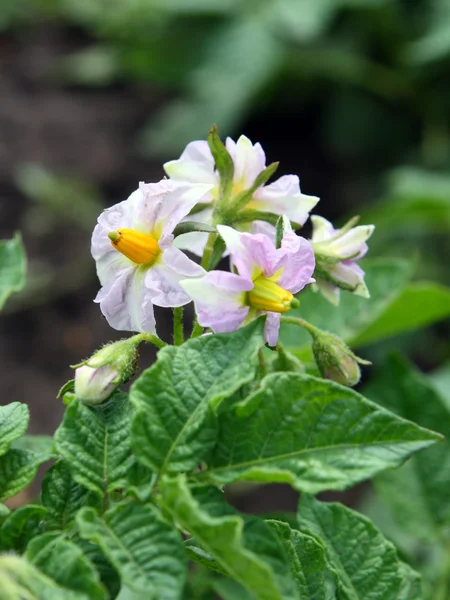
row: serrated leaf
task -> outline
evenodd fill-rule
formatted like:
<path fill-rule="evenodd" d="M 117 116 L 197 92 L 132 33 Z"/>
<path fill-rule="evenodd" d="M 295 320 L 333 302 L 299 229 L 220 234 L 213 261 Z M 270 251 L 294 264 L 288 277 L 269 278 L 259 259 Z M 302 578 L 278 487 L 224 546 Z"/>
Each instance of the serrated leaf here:
<path fill-rule="evenodd" d="M 86 557 L 78 546 L 71 542 L 64 540 L 59 534 L 47 533 L 33 539 L 28 545 L 25 556 L 31 563 L 60 586 L 83 594 L 91 600 L 106 600 L 106 592 L 100 582 L 99 577 L 94 567 Z"/>
<path fill-rule="evenodd" d="M 212 487 L 199 486 L 190 490 L 187 485 L 185 476 L 181 475 L 177 479 L 163 478 L 160 485 L 164 507 L 181 526 L 190 533 L 207 553 L 212 556 L 222 570 L 248 590 L 257 600 L 278 600 L 299 598 L 294 581 L 292 580 L 283 547 L 265 522 L 254 517 L 244 518 L 226 504 L 220 491 Z"/>
<path fill-rule="evenodd" d="M 30 504 L 16 509 L 10 513 L 2 524 L 0 531 L 0 551 L 11 550 L 22 551 L 25 547 L 29 539 L 38 532 L 39 526 L 47 512 L 44 506 L 34 505 Z"/>
<path fill-rule="evenodd" d="M 408 456 L 440 439 L 438 435 L 402 419 L 371 402 L 352 390 L 329 381 L 294 373 L 276 373 L 265 378 L 256 392 L 244 401 L 219 414 L 219 429 L 217 443 L 208 462 L 208 468 L 195 476 L 199 481 L 211 480 L 222 484 L 240 480 L 267 482 L 287 482 L 299 490 L 314 493 L 329 489 L 344 489 L 383 470 L 400 465 Z"/>
<path fill-rule="evenodd" d="M 51 530 L 54 529 L 63 531 L 68 529 L 73 525 L 75 517 L 77 511 L 84 506 L 99 506 L 100 502 L 97 496 L 80 484 L 75 481 L 67 464 L 63 461 L 59 461 L 52 466 L 47 472 L 42 483 L 42 503 L 47 510 L 46 523 L 46 527 Z"/>
<path fill-rule="evenodd" d="M 133 461 L 130 444 L 130 424 L 132 409 L 125 394 L 117 390 L 106 404 L 93 407 L 89 407 L 75 399 L 68 407 L 62 423 L 55 434 L 55 442 L 57 450 L 67 463 L 76 481 L 105 499 L 109 493 L 126 485 L 128 468 L 132 465 Z"/>
<path fill-rule="evenodd" d="M 388 506 L 396 522 L 416 539 L 428 541 L 432 538 L 439 538 L 441 529 L 450 523 L 450 412 L 448 407 L 433 386 L 426 378 L 400 357 L 392 356 L 384 365 L 370 383 L 364 388 L 367 394 L 385 407 L 406 418 L 416 421 L 426 427 L 434 428 L 444 435 L 445 439 L 439 444 L 415 456 L 397 471 L 384 473 L 375 480 L 377 491 Z"/>
<path fill-rule="evenodd" d="M 180 536 L 177 531 L 164 520 L 155 506 L 138 504 L 129 502 L 118 505 L 107 511 L 101 519 L 92 508 L 85 508 L 77 514 L 77 521 L 81 536 L 98 544 L 120 574 L 122 582 L 134 592 L 146 592 L 146 598 L 158 600 L 180 600 L 187 573 L 186 558 Z"/>
<path fill-rule="evenodd" d="M 404 583 L 402 577 L 407 574 L 400 565 L 394 546 L 383 537 L 369 519 L 340 504 L 334 503 L 323 503 L 307 496 L 302 498 L 299 510 L 299 525 L 318 537 L 324 546 L 329 563 L 335 574 L 339 591 L 339 598 L 343 600 L 397 600 Z"/>
<path fill-rule="evenodd" d="M 2 309 L 7 299 L 12 293 L 20 291 L 25 284 L 26 270 L 26 255 L 21 240 L 20 235 L 17 234 L 13 239 L 9 240 L 0 241 L 0 310 Z"/>
<path fill-rule="evenodd" d="M 390 305 L 395 301 L 410 278 L 412 273 L 412 263 L 402 260 L 394 260 L 379 259 L 362 261 L 361 265 L 366 273 L 365 280 L 371 295 L 369 299 L 342 292 L 339 307 L 334 307 L 319 293 L 314 293 L 310 288 L 301 292 L 301 309 L 292 309 L 288 315 L 302 317 L 318 327 L 332 332 L 342 338 L 352 347 L 356 349 L 358 338 L 363 336 L 365 331 L 372 326 Z M 311 343 L 309 334 L 294 325 L 282 325 L 280 341 L 301 358 L 303 352 L 309 348 Z"/>
<path fill-rule="evenodd" d="M 10 447 L 13 441 L 22 436 L 25 432 L 28 426 L 29 420 L 29 411 L 28 406 L 19 402 L 13 402 L 4 406 L 0 406 L 0 455 L 3 455 Z"/>
<path fill-rule="evenodd" d="M 25 559 L 12 554 L 0 555 L 0 588 L 2 595 L 2 600 L 91 600 L 88 596 L 62 587 L 41 572 Z"/>
<path fill-rule="evenodd" d="M 290 527 L 287 523 L 274 520 L 267 520 L 269 525 L 276 533 L 284 545 L 293 576 L 296 582 L 302 600 L 332 600 L 336 599 L 334 582 L 327 566 L 324 547 L 314 538 Z"/>
<path fill-rule="evenodd" d="M 20 491 L 31 483 L 36 475 L 39 466 L 44 462 L 52 458 L 51 455 L 41 454 L 37 454 L 30 451 L 26 451 L 11 449 L 4 455 L 0 457 L 0 501 L 15 495 Z"/>
<path fill-rule="evenodd" d="M 130 398 L 136 409 L 132 427 L 132 445 L 137 458 L 159 473 L 189 471 L 196 467 L 215 443 L 217 431 L 214 407 L 240 387 L 253 379 L 257 366 L 257 353 L 263 342 L 263 320 L 259 319 L 234 333 L 202 337 L 190 340 L 179 347 L 166 347 L 159 352 L 156 364 L 145 371 L 133 385 L 130 392 Z"/>

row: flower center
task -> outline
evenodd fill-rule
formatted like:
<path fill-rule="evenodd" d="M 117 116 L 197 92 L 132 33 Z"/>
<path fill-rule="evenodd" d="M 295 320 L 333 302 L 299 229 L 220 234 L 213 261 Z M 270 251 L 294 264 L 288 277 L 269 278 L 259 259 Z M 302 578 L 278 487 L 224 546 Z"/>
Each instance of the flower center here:
<path fill-rule="evenodd" d="M 283 288 L 273 281 L 263 276 L 259 276 L 254 282 L 254 289 L 248 292 L 247 299 L 248 305 L 258 310 L 281 313 L 287 312 L 292 308 L 297 308 L 300 304 L 298 300 L 288 291 Z"/>
<path fill-rule="evenodd" d="M 153 264 L 157 258 L 160 252 L 158 241 L 152 236 L 132 229 L 122 228 L 107 234 L 114 247 L 132 261 L 138 264 Z"/>

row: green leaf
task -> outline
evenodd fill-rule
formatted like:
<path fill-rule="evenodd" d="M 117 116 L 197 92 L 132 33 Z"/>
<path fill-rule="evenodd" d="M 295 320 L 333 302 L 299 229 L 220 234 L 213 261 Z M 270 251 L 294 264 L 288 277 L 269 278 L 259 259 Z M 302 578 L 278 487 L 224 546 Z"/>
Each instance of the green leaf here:
<path fill-rule="evenodd" d="M 159 352 L 157 362 L 143 373 L 131 388 L 130 398 L 136 409 L 132 430 L 133 449 L 138 459 L 159 473 L 186 471 L 194 469 L 214 445 L 217 433 L 216 419 L 214 409 L 224 399 L 253 378 L 257 367 L 257 353 L 263 342 L 262 336 L 264 321 L 259 319 L 232 334 L 221 334 L 193 339 L 178 347 L 166 347 Z"/>
<path fill-rule="evenodd" d="M 436 283 L 428 282 L 420 282 L 407 285 L 374 322 L 352 341 L 353 346 L 365 346 L 402 333 L 413 331 L 444 319 L 450 316 L 450 288 Z"/>
<path fill-rule="evenodd" d="M 10 295 L 21 290 L 25 286 L 26 268 L 26 258 L 25 251 L 22 244 L 20 235 L 16 234 L 14 238 L 10 240 L 0 241 L 0 310 L 2 309 L 6 301 Z"/>
<path fill-rule="evenodd" d="M 450 410 L 431 383 L 401 357 L 393 356 L 385 364 L 365 390 L 369 396 L 387 408 L 402 416 L 429 428 L 434 428 L 444 435 L 445 439 L 440 443 L 415 456 L 400 469 L 394 473 L 389 471 L 376 478 L 376 488 L 382 499 L 389 507 L 395 520 L 415 539 L 426 541 L 440 536 L 440 530 L 450 523 Z"/>
<path fill-rule="evenodd" d="M 357 340 L 364 335 L 365 331 L 372 326 L 398 296 L 412 274 L 412 265 L 407 260 L 363 260 L 361 264 L 367 274 L 365 279 L 371 295 L 370 299 L 362 298 L 349 293 L 341 293 L 341 300 L 338 308 L 331 305 L 325 298 L 309 289 L 302 291 L 300 297 L 301 307 L 290 311 L 289 315 L 302 317 L 322 329 L 330 331 L 342 338 L 348 344 L 355 349 L 358 345 Z M 301 358 L 301 353 L 308 349 L 311 343 L 309 335 L 298 327 L 289 325 L 283 325 L 280 341 Z"/>
<path fill-rule="evenodd" d="M 106 600 L 106 592 L 100 582 L 99 577 L 94 567 L 76 544 L 65 540 L 59 535 L 54 533 L 47 533 L 33 539 L 28 545 L 25 556 L 34 566 L 62 587 L 84 594 L 91 600 Z"/>
<path fill-rule="evenodd" d="M 311 497 L 302 497 L 299 510 L 299 521 L 302 528 L 318 537 L 324 546 L 330 566 L 334 571 L 339 592 L 339 598 L 343 600 L 398 600 L 400 591 L 406 582 L 401 578 L 407 576 L 398 559 L 394 546 L 383 537 L 370 520 L 340 504 L 320 502 Z"/>
<path fill-rule="evenodd" d="M 256 392 L 246 400 L 220 413 L 218 439 L 205 471 L 196 475 L 197 480 L 213 481 L 222 484 L 236 481 L 287 482 L 299 490 L 314 493 L 329 489 L 344 489 L 385 469 L 398 466 L 410 455 L 439 439 L 439 435 L 402 419 L 367 400 L 352 390 L 329 381 L 294 373 L 276 373 L 265 378 Z"/>
<path fill-rule="evenodd" d="M 186 558 L 180 536 L 162 517 L 155 506 L 132 503 L 122 503 L 107 511 L 101 519 L 92 508 L 85 508 L 77 514 L 77 521 L 81 536 L 97 543 L 119 572 L 123 583 L 133 591 L 145 593 L 147 598 L 166 600 L 180 599 L 187 574 Z"/>
<path fill-rule="evenodd" d="M 282 541 L 285 547 L 292 573 L 297 585 L 302 600 L 335 600 L 335 586 L 327 566 L 324 547 L 314 538 L 290 527 L 287 523 L 275 520 L 266 521 Z"/>
<path fill-rule="evenodd" d="M 419 573 L 415 571 L 406 563 L 399 561 L 399 568 L 402 579 L 402 583 L 398 598 L 398 600 L 423 600 L 422 589 L 422 579 Z"/>
<path fill-rule="evenodd" d="M 108 592 L 111 599 L 113 599 L 117 597 L 121 589 L 121 583 L 119 574 L 98 545 L 78 537 L 73 540 L 79 548 L 80 547 L 83 553 L 90 561 L 94 566 L 99 575 L 101 582 Z"/>
<path fill-rule="evenodd" d="M 21 552 L 25 547 L 29 539 L 38 532 L 39 526 L 46 514 L 46 509 L 42 506 L 30 504 L 16 509 L 9 514 L 3 523 L 0 529 L 0 550 L 15 550 Z"/>
<path fill-rule="evenodd" d="M 130 424 L 132 409 L 125 394 L 117 390 L 107 403 L 94 407 L 89 407 L 75 399 L 68 407 L 62 423 L 55 434 L 55 442 L 57 450 L 66 461 L 76 481 L 105 499 L 109 492 L 125 487 L 127 480 L 127 472 L 133 461 L 130 444 Z"/>
<path fill-rule="evenodd" d="M 67 464 L 63 461 L 57 461 L 47 472 L 42 484 L 42 502 L 48 513 L 46 519 L 46 526 L 48 529 L 67 530 L 73 525 L 75 517 L 77 511 L 84 506 L 92 506 L 97 507 L 100 503 L 96 495 L 74 480 Z"/>
<path fill-rule="evenodd" d="M 2 595 L 2 600 L 91 600 L 87 595 L 63 588 L 51 579 L 42 573 L 25 559 L 11 554 L 0 555 L 0 588 Z"/>
<path fill-rule="evenodd" d="M 258 600 L 281 600 L 287 598 L 294 600 L 299 597 L 287 563 L 287 558 L 282 545 L 266 523 L 254 517 L 244 518 L 226 504 L 220 491 L 213 487 L 197 486 L 190 490 L 187 485 L 185 476 L 181 475 L 177 479 L 163 478 L 160 485 L 164 507 L 181 526 L 192 534 L 201 546 L 218 564 L 220 568 L 249 591 Z"/>
<path fill-rule="evenodd" d="M 19 402 L 14 402 L 4 406 L 0 406 L 0 455 L 3 455 L 10 447 L 13 441 L 21 437 L 25 432 L 28 426 L 29 420 L 29 411 L 28 406 Z"/>
<path fill-rule="evenodd" d="M 12 447 L 16 449 L 32 451 L 41 454 L 51 454 L 55 453 L 53 437 L 48 435 L 32 435 L 28 434 L 21 437 L 13 442 Z"/>
<path fill-rule="evenodd" d="M 44 462 L 51 459 L 51 455 L 41 454 L 37 454 L 30 451 L 26 451 L 11 449 L 4 455 L 0 457 L 0 501 L 15 495 L 20 491 L 31 483 L 35 477 L 39 466 Z"/>

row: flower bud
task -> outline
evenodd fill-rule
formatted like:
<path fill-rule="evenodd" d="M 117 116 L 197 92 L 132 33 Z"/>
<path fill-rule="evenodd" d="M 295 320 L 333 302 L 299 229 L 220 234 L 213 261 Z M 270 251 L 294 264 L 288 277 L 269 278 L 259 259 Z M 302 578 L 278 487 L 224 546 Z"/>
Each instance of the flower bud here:
<path fill-rule="evenodd" d="M 361 374 L 359 364 L 372 364 L 369 362 L 357 357 L 339 337 L 327 332 L 317 330 L 313 335 L 313 341 L 312 348 L 315 359 L 319 369 L 323 377 L 329 379 L 346 386 L 353 387 L 359 382 Z"/>
<path fill-rule="evenodd" d="M 109 397 L 121 382 L 119 372 L 114 367 L 107 365 L 97 368 L 93 368 L 87 365 L 84 365 L 76 369 L 75 376 L 75 393 L 78 399 L 88 404 L 100 404 Z"/>
<path fill-rule="evenodd" d="M 138 342 L 136 337 L 109 344 L 102 348 L 85 361 L 75 366 L 75 395 L 82 402 L 92 405 L 100 404 L 110 397 L 117 387 L 128 380 L 134 373 L 137 367 L 138 352 L 137 347 Z"/>

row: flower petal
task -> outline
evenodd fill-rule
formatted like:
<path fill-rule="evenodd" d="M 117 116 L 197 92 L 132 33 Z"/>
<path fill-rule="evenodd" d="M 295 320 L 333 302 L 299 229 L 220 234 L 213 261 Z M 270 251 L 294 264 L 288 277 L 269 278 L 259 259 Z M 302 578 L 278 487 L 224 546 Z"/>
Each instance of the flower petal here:
<path fill-rule="evenodd" d="M 311 241 L 314 243 L 321 242 L 327 240 L 335 234 L 336 232 L 331 222 L 324 218 L 320 216 L 316 215 L 312 215 L 311 220 L 313 227 L 313 231 Z"/>
<path fill-rule="evenodd" d="M 178 160 L 166 162 L 163 166 L 168 176 L 173 180 L 198 183 L 218 184 L 218 175 L 215 171 L 215 166 L 213 157 L 206 141 L 195 141 L 188 144 Z M 209 195 L 208 199 L 203 200 L 206 202 L 212 200 L 212 195 Z"/>
<path fill-rule="evenodd" d="M 313 281 L 312 278 L 315 268 L 315 257 L 313 247 L 305 238 L 298 236 L 291 230 L 283 236 L 281 248 L 277 252 L 284 255 L 278 264 L 284 267 L 277 282 L 280 286 L 294 294 L 302 290 L 305 286 Z"/>
<path fill-rule="evenodd" d="M 330 271 L 330 275 L 338 281 L 341 281 L 353 287 L 352 293 L 367 298 L 371 297 L 370 296 L 368 289 L 364 281 L 365 274 L 362 268 L 354 261 L 348 260 L 335 264 Z"/>
<path fill-rule="evenodd" d="M 270 212 L 281 215 L 285 215 L 292 221 L 301 225 L 305 223 L 308 218 L 310 212 L 319 201 L 319 197 L 305 195 L 300 192 L 300 185 L 298 176 L 294 175 L 285 175 L 269 185 L 259 188 L 255 193 L 251 205 L 252 209 L 266 212 Z"/>
<path fill-rule="evenodd" d="M 279 313 L 269 312 L 268 311 L 265 324 L 264 335 L 265 342 L 272 347 L 276 346 L 278 340 L 280 324 L 280 319 L 281 315 Z"/>
<path fill-rule="evenodd" d="M 233 160 L 234 166 L 234 175 L 233 179 L 235 183 L 239 182 L 243 185 L 243 189 L 250 187 L 256 178 L 265 168 L 266 157 L 264 151 L 259 143 L 253 145 L 251 141 L 245 136 L 241 135 L 236 143 L 230 138 L 226 138 L 226 147 Z"/>
<path fill-rule="evenodd" d="M 131 267 L 122 271 L 121 275 L 101 288 L 94 301 L 100 304 L 100 309 L 112 328 L 122 331 L 134 331 L 155 333 L 156 329 L 152 302 L 145 289 L 144 282 L 145 273 L 142 268 Z"/>
<path fill-rule="evenodd" d="M 330 282 L 323 279 L 318 278 L 316 282 L 313 287 L 314 291 L 320 291 L 325 298 L 333 305 L 338 306 L 340 299 L 340 288 Z"/>
<path fill-rule="evenodd" d="M 361 252 L 365 254 L 367 251 L 367 247 L 365 243 L 373 233 L 374 229 L 374 225 L 355 226 L 341 236 L 336 238 L 335 240 L 331 240 L 329 246 L 329 251 L 342 258 L 357 256 L 360 257 Z"/>
<path fill-rule="evenodd" d="M 198 320 L 203 327 L 210 327 L 215 333 L 230 332 L 236 330 L 245 320 L 249 311 L 249 307 L 245 305 L 245 294 L 253 288 L 252 282 L 238 275 L 222 271 L 212 271 L 202 278 L 181 281 L 181 284 L 194 302 Z"/>
<path fill-rule="evenodd" d="M 98 260 L 107 253 L 111 252 L 113 248 L 107 234 L 121 227 L 132 227 L 133 223 L 133 214 L 132 205 L 128 199 L 117 204 L 103 211 L 98 218 L 98 223 L 94 229 L 91 241 L 91 252 L 94 260 Z M 134 191 L 130 198 L 137 193 Z"/>
<path fill-rule="evenodd" d="M 253 280 L 262 273 L 267 277 L 271 277 L 276 272 L 277 258 L 276 251 L 274 246 L 270 239 L 264 234 L 258 234 L 254 235 L 246 233 L 241 233 L 228 226 L 218 225 L 217 228 L 231 254 L 232 262 L 236 267 L 240 275 Z"/>
<path fill-rule="evenodd" d="M 209 184 L 198 184 L 182 183 L 170 180 L 163 180 L 154 184 L 141 183 L 139 188 L 142 194 L 141 200 L 134 205 L 134 220 L 140 227 L 144 227 L 146 232 L 152 234 L 159 240 L 159 244 L 162 249 L 171 243 L 173 239 L 171 235 L 175 227 L 204 196 L 213 186 Z"/>
<path fill-rule="evenodd" d="M 164 250 L 159 260 L 151 267 L 147 271 L 145 278 L 145 284 L 148 293 L 152 300 L 153 304 L 163 307 L 176 307 L 185 305 L 191 301 L 189 296 L 180 284 L 180 280 L 184 280 L 188 277 L 199 277 L 205 274 L 205 270 L 199 265 L 190 259 L 180 250 L 172 246 L 168 249 Z"/>

